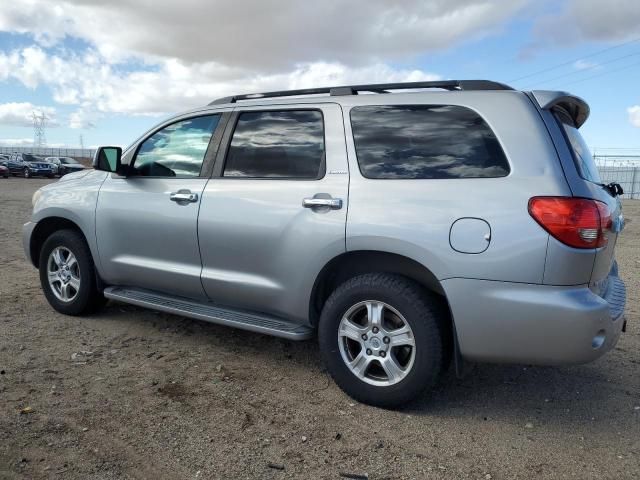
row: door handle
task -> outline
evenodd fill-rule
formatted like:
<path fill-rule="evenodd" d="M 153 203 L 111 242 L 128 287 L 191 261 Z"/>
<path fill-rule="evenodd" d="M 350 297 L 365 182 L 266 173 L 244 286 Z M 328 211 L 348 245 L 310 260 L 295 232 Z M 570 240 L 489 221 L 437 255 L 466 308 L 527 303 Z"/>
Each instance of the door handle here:
<path fill-rule="evenodd" d="M 327 207 L 333 210 L 337 210 L 342 208 L 342 200 L 337 198 L 305 198 L 302 202 L 302 207 L 307 208 Z"/>
<path fill-rule="evenodd" d="M 170 193 L 170 200 L 179 203 L 192 203 L 197 202 L 198 198 L 198 194 L 190 192 L 189 190 L 179 190 L 178 192 L 174 192 Z"/>

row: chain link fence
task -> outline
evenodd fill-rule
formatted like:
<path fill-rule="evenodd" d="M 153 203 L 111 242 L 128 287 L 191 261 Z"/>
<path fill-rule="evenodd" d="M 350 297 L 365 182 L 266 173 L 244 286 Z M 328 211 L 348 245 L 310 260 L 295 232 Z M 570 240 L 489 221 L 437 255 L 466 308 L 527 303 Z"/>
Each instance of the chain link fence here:
<path fill-rule="evenodd" d="M 619 183 L 622 187 L 624 191 L 622 198 L 633 199 L 640 199 L 640 155 L 601 155 L 597 154 L 593 156 L 600 174 L 602 182 L 606 184 L 613 182 Z"/>
<path fill-rule="evenodd" d="M 27 153 L 43 157 L 53 156 L 51 157 L 71 157 L 84 163 L 90 162 L 93 156 L 95 150 L 91 149 L 69 148 L 39 147 L 34 147 L 0 146 L 0 154 Z"/>

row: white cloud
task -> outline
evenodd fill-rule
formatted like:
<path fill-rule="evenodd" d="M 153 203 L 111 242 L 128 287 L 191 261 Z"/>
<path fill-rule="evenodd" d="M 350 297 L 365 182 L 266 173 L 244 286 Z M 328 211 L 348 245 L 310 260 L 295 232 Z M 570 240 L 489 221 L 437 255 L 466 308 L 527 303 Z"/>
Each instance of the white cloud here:
<path fill-rule="evenodd" d="M 640 128 L 640 105 L 634 105 L 636 106 L 629 107 L 627 110 L 629 122 L 635 127 Z"/>
<path fill-rule="evenodd" d="M 14 147 L 29 146 L 33 145 L 33 139 L 29 138 L 7 138 L 5 139 L 0 139 L 0 146 L 9 146 Z"/>
<path fill-rule="evenodd" d="M 83 129 L 94 128 L 96 125 L 95 121 L 100 115 L 93 111 L 81 108 L 69 114 L 69 127 L 75 129 Z"/>
<path fill-rule="evenodd" d="M 0 104 L 0 124 L 6 125 L 21 126 L 29 127 L 33 125 L 33 114 L 35 113 L 39 116 L 44 113 L 46 120 L 46 124 L 50 126 L 57 126 L 56 115 L 55 109 L 51 107 L 36 106 L 28 102 L 14 102 L 10 103 Z"/>
<path fill-rule="evenodd" d="M 30 87 L 41 84 L 51 88 L 54 100 L 62 104 L 77 105 L 78 109 L 69 118 L 71 128 L 87 128 L 101 113 L 115 113 L 153 115 L 182 110 L 206 104 L 220 96 L 277 89 L 373 82 L 433 80 L 441 77 L 418 69 L 397 69 L 383 63 L 359 67 L 351 67 L 335 62 L 316 62 L 297 65 L 291 71 L 284 73 L 263 74 L 234 69 L 212 62 L 189 64 L 174 59 L 159 62 L 154 70 L 137 70 L 125 72 L 110 64 L 96 52 L 88 51 L 81 57 L 74 54 L 48 56 L 43 50 L 37 47 L 31 47 L 4 56 L 11 66 L 8 76 Z M 4 59 L 0 53 L 0 63 Z"/>
<path fill-rule="evenodd" d="M 11 79 L 33 89 L 41 85 L 50 88 L 54 102 L 77 107 L 67 118 L 71 128 L 90 128 L 101 116 L 111 113 L 157 115 L 198 106 L 225 95 L 280 89 L 346 84 L 438 79 L 438 75 L 425 70 L 392 66 L 410 63 L 420 55 L 495 32 L 532 0 L 444 0 L 391 2 L 387 0 L 335 0 L 310 4 L 294 0 L 262 0 L 240 5 L 234 0 L 203 1 L 199 0 L 159 0 L 153 1 L 112 0 L 106 3 L 95 0 L 29 0 L 20 2 L 6 2 L 0 10 L 0 31 L 31 35 L 37 44 L 16 51 L 0 52 L 0 81 Z M 61 41 L 66 37 L 78 38 L 88 46 L 74 51 L 66 50 Z"/>
<path fill-rule="evenodd" d="M 309 3 L 296 0 L 265 0 L 239 3 L 234 0 L 205 1 L 197 0 L 157 0 L 151 3 L 147 1 L 113 0 L 106 2 L 91 0 L 66 0 L 55 2 L 44 0 L 32 0 L 28 2 L 7 2 L 0 11 L 0 30 L 32 34 L 37 42 L 49 46 L 67 35 L 81 38 L 96 46 L 105 57 L 115 61 L 134 56 L 147 59 L 176 58 L 188 63 L 214 62 L 262 71 L 280 71 L 305 62 L 328 61 L 354 65 L 388 61 L 447 47 L 470 37 L 490 33 L 526 4 L 527 0 L 502 1 L 498 0 L 443 0 L 390 2 L 386 0 L 339 0 Z"/>
<path fill-rule="evenodd" d="M 636 0 L 568 0 L 559 13 L 542 17 L 536 24 L 536 29 L 538 40 L 543 43 L 572 44 L 582 40 L 610 41 L 623 41 L 629 39 L 636 38 L 640 32 L 640 3 Z"/>
<path fill-rule="evenodd" d="M 573 67 L 577 70 L 582 70 L 595 69 L 599 68 L 599 64 L 597 63 L 581 59 L 580 59 L 575 62 L 574 61 Z"/>

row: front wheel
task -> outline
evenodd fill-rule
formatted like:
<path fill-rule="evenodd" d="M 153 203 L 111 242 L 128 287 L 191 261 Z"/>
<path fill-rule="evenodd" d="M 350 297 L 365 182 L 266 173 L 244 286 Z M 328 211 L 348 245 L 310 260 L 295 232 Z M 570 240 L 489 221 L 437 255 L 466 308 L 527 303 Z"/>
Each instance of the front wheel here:
<path fill-rule="evenodd" d="M 353 398 L 364 403 L 382 407 L 397 407 L 409 402 L 437 381 L 444 363 L 444 323 L 447 319 L 441 300 L 437 295 L 426 292 L 416 283 L 404 277 L 396 275 L 378 273 L 358 276 L 349 280 L 336 289 L 326 302 L 321 315 L 318 332 L 321 353 L 328 370 L 338 385 Z"/>
<path fill-rule="evenodd" d="M 24 171 L 24 178 L 31 178 L 31 173 L 29 169 L 27 168 L 25 168 Z"/>
<path fill-rule="evenodd" d="M 82 235 L 73 230 L 61 230 L 54 233 L 45 241 L 40 253 L 39 266 L 41 285 L 46 298 L 51 306 L 60 313 L 71 315 L 79 315 L 95 311 L 105 303 L 105 298 L 98 290 L 94 265 L 88 245 Z"/>

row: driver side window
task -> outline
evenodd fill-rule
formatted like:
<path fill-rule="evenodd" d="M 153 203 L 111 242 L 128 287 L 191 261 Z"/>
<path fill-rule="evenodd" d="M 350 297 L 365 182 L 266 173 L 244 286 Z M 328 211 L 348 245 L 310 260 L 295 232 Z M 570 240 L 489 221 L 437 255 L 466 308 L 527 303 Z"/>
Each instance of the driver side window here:
<path fill-rule="evenodd" d="M 217 114 L 187 119 L 171 124 L 156 132 L 141 143 L 129 172 L 130 176 L 157 177 L 199 177 L 204 158 L 212 135 L 221 117 Z"/>

